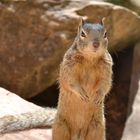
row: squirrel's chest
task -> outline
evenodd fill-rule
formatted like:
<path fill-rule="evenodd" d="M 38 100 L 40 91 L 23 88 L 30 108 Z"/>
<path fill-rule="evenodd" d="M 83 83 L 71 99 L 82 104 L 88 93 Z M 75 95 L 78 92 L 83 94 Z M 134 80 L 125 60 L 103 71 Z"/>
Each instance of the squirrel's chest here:
<path fill-rule="evenodd" d="M 77 73 L 79 82 L 82 87 L 87 91 L 90 92 L 94 90 L 98 84 L 101 79 L 102 79 L 102 75 L 104 71 L 103 70 L 100 66 L 95 66 L 97 67 L 93 66 L 82 66 L 80 67 L 79 68 L 79 72 Z"/>
<path fill-rule="evenodd" d="M 83 66 L 79 67 L 79 71 L 77 75 L 78 75 L 78 77 L 80 84 L 82 84 L 84 86 L 90 86 L 88 87 L 92 86 L 91 87 L 101 78 L 101 73 L 100 75 L 101 70 L 100 67 L 96 68 L 91 66 L 87 67 L 89 66 L 84 66 L 82 67 Z"/>
<path fill-rule="evenodd" d="M 84 84 L 85 83 L 86 84 L 87 83 L 91 83 L 92 82 L 93 83 L 97 78 L 98 77 L 99 77 L 98 71 L 96 69 L 89 67 L 90 68 L 86 67 L 82 67 L 80 70 L 79 75 L 79 81 Z"/>

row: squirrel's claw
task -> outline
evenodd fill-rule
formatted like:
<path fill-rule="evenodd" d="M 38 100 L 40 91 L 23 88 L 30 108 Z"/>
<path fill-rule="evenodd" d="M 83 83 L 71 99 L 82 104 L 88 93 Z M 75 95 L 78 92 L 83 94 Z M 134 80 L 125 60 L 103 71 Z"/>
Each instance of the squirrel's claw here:
<path fill-rule="evenodd" d="M 104 96 L 101 92 L 97 91 L 96 92 L 96 97 L 95 95 L 93 102 L 95 103 L 93 104 L 99 105 L 103 103 L 104 99 L 103 100 Z"/>
<path fill-rule="evenodd" d="M 85 93 L 80 93 L 80 98 L 84 101 L 88 102 L 89 100 L 88 94 L 87 96 Z"/>

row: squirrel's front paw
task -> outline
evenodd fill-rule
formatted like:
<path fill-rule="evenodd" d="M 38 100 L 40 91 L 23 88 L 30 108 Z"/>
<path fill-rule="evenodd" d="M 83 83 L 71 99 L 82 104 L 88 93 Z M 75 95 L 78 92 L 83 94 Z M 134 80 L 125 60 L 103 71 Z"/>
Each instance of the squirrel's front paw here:
<path fill-rule="evenodd" d="M 101 105 L 103 102 L 103 100 L 96 100 L 98 99 L 94 100 L 94 104 L 99 105 Z"/>
<path fill-rule="evenodd" d="M 104 95 L 100 92 L 98 91 L 97 90 L 93 100 L 94 104 L 99 105 L 103 103 L 104 101 Z"/>
<path fill-rule="evenodd" d="M 88 102 L 89 100 L 89 98 L 87 94 L 85 93 L 80 93 L 80 96 L 81 100 Z"/>

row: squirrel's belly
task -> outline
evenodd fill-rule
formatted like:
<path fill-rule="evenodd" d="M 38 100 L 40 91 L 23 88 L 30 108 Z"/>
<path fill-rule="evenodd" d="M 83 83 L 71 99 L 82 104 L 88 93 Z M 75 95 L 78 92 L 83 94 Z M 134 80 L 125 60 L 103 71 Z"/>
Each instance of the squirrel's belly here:
<path fill-rule="evenodd" d="M 75 126 L 80 129 L 80 128 L 84 127 L 89 124 L 90 119 L 91 120 L 94 110 L 94 108 L 92 104 L 85 101 L 83 101 L 78 97 L 73 94 L 75 93 L 70 93 L 70 96 L 69 93 L 66 93 L 61 96 L 60 94 L 61 101 L 60 99 L 59 101 L 59 113 L 61 113 L 61 114 L 72 127 L 76 127 Z"/>

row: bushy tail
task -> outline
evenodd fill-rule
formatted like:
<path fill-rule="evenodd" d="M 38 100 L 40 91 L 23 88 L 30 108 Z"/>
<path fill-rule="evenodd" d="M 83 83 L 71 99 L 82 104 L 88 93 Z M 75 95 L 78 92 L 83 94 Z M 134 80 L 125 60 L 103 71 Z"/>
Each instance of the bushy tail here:
<path fill-rule="evenodd" d="M 54 121 L 54 120 L 57 110 L 52 108 L 46 108 L 35 112 L 30 112 L 14 115 L 7 115 L 1 118 L 0 119 L 0 134 L 10 132 L 19 130 L 23 130 L 31 128 L 40 127 L 45 127 L 43 126 L 51 127 Z"/>

